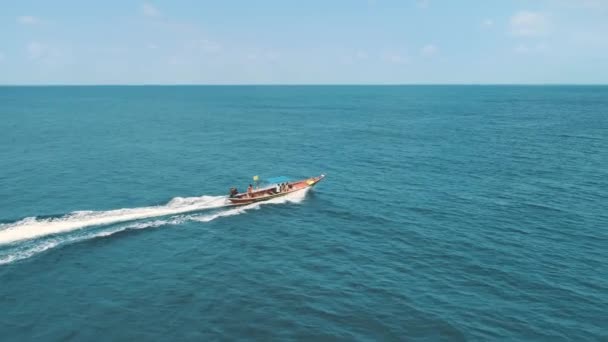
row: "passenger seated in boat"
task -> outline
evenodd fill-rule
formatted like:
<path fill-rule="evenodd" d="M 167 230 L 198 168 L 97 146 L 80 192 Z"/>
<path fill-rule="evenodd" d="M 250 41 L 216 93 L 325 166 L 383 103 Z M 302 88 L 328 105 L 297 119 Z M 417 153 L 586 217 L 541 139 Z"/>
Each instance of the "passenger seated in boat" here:
<path fill-rule="evenodd" d="M 247 190 L 247 194 L 249 198 L 252 198 L 253 196 L 253 187 L 250 183 L 249 186 Z"/>
<path fill-rule="evenodd" d="M 277 184 L 275 187 L 274 191 L 276 192 L 274 193 L 279 193 L 281 192 L 281 188 L 280 184 Z"/>

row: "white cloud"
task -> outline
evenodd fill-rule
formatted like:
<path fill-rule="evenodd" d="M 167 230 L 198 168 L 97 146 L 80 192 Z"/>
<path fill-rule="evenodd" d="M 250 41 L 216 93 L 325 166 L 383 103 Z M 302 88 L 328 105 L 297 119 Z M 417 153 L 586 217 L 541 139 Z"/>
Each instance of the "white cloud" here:
<path fill-rule="evenodd" d="M 425 57 L 431 57 L 435 55 L 439 52 L 439 48 L 436 45 L 432 44 L 427 44 L 420 50 L 420 54 Z"/>
<path fill-rule="evenodd" d="M 161 12 L 153 5 L 149 3 L 144 3 L 141 7 L 141 11 L 143 15 L 150 17 L 156 17 L 161 15 Z"/>
<path fill-rule="evenodd" d="M 539 12 L 521 11 L 511 17 L 510 24 L 510 30 L 511 34 L 518 36 L 533 37 L 546 35 L 549 30 L 549 21 L 546 15 Z"/>
<path fill-rule="evenodd" d="M 487 18 L 482 21 L 482 25 L 485 27 L 490 27 L 494 25 L 494 21 L 491 19 Z"/>
<path fill-rule="evenodd" d="M 26 47 L 27 52 L 29 60 L 36 60 L 41 58 L 44 56 L 48 49 L 46 45 L 33 41 L 35 42 L 30 42 Z"/>
<path fill-rule="evenodd" d="M 25 15 L 17 17 L 17 21 L 19 24 L 26 25 L 34 25 L 39 23 L 40 21 L 37 17 L 28 15 Z"/>

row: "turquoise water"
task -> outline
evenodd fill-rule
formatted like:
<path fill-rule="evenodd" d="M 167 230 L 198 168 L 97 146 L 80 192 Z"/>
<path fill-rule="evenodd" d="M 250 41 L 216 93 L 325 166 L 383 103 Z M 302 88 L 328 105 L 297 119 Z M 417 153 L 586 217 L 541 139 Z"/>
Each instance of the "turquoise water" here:
<path fill-rule="evenodd" d="M 177 87 L 0 87 L 0 329 L 3 340 L 205 340 L 209 339 L 468 340 L 608 340 L 608 87 L 430 86 L 342 86 Z M 328 177 L 311 192 L 270 203 L 238 208 L 221 207 L 230 186 L 246 187 L 253 175 L 305 177 L 324 173 Z"/>

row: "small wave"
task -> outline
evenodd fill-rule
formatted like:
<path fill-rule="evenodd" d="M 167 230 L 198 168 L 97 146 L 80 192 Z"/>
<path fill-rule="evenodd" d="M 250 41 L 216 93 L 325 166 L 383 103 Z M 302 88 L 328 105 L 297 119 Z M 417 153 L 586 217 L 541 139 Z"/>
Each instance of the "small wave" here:
<path fill-rule="evenodd" d="M 91 233 L 78 236 L 67 237 L 57 236 L 43 238 L 39 241 L 34 241 L 32 245 L 24 246 L 14 246 L 4 251 L 0 257 L 0 265 L 11 263 L 28 258 L 59 246 L 97 238 L 106 238 L 125 231 L 152 228 L 156 228 L 168 225 L 178 225 L 188 221 L 203 222 L 209 222 L 218 218 L 243 214 L 250 210 L 254 210 L 259 209 L 261 205 L 266 204 L 299 203 L 304 199 L 309 189 L 301 191 L 267 201 L 240 206 L 227 209 L 211 214 L 196 214 L 176 216 L 157 220 L 141 222 L 136 222 Z M 193 198 L 184 199 L 176 197 L 165 205 L 160 207 L 167 207 L 172 205 L 183 210 L 184 206 L 177 203 L 188 203 L 187 207 L 199 202 Z M 75 212 L 67 216 L 56 219 L 57 221 L 64 220 L 68 218 L 80 217 L 88 220 L 90 215 L 98 215 L 101 213 L 109 213 L 115 211 L 101 212 L 88 211 L 90 212 L 79 211 L 81 212 Z M 12 227 L 25 227 L 32 224 L 39 224 L 43 221 L 33 218 L 26 218 L 26 219 L 13 223 Z M 220 196 L 214 198 L 219 199 L 223 201 L 225 197 Z M 218 201 L 210 199 L 205 203 L 213 202 L 214 203 Z M 122 210 L 140 210 L 145 208 L 137 209 L 119 209 Z M 4 231 L 0 231 L 0 238 L 1 238 Z M 178 213 L 188 213 L 186 211 Z M 156 207 L 146 207 L 149 208 L 158 208 Z M 55 234 L 60 232 L 49 233 Z"/>

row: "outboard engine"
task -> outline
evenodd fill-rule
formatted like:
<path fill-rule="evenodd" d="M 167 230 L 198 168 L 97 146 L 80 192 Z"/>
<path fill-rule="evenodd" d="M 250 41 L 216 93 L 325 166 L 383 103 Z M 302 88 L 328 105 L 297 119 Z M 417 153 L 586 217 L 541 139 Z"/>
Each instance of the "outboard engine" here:
<path fill-rule="evenodd" d="M 234 198 L 238 193 L 238 191 L 235 187 L 231 187 L 233 188 L 230 188 L 230 198 Z"/>

